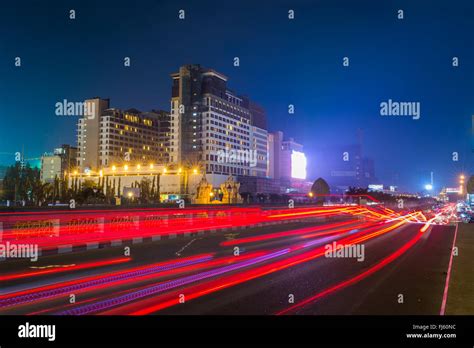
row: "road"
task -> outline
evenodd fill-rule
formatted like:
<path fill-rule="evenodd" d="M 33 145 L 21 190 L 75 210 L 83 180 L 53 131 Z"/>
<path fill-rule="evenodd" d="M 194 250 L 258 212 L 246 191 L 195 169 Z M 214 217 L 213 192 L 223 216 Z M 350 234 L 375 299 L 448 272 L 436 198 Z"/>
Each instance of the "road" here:
<path fill-rule="evenodd" d="M 455 226 L 451 224 L 436 225 L 420 212 L 395 213 L 389 210 L 360 208 L 341 208 L 338 214 L 324 212 L 324 218 L 312 219 L 314 211 L 296 213 L 305 218 L 274 225 L 255 226 L 245 229 L 218 231 L 208 234 L 136 244 L 126 242 L 120 246 L 65 254 L 43 256 L 34 264 L 26 260 L 8 260 L 0 263 L 0 276 L 4 282 L 0 295 L 0 314 L 53 314 L 64 315 L 109 314 L 143 315 L 152 314 L 269 314 L 273 315 L 370 314 L 440 314 Z M 270 218 L 278 219 L 294 219 L 294 211 L 271 212 Z M 332 254 L 327 253 L 330 246 L 342 246 Z M 321 215 L 322 209 L 314 209 Z"/>

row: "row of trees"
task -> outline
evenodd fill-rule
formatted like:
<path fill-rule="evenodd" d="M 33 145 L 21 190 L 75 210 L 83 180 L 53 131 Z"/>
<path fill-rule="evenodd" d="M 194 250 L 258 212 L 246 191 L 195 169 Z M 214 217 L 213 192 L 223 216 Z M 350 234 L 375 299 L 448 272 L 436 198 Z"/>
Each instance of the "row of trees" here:
<path fill-rule="evenodd" d="M 55 186 L 51 184 L 43 183 L 40 179 L 40 171 L 36 168 L 32 168 L 28 165 L 22 167 L 19 162 L 8 168 L 7 169 L 3 182 L 2 199 L 4 200 L 25 202 L 25 204 L 30 204 L 39 205 L 43 202 L 51 198 L 54 194 Z"/>
<path fill-rule="evenodd" d="M 69 185 L 67 178 L 62 178 L 56 177 L 52 183 L 45 183 L 41 181 L 39 168 L 32 168 L 27 164 L 24 168 L 18 163 L 7 169 L 3 184 L 0 199 L 5 201 L 9 201 L 16 204 L 32 206 L 41 206 L 50 203 L 58 202 L 67 203 L 73 198 L 78 204 L 91 203 L 115 203 L 115 197 L 121 197 L 123 193 L 121 190 L 121 177 L 105 177 L 99 178 L 98 182 L 91 180 L 80 181 L 78 177 L 74 177 Z M 133 182 L 131 186 L 139 190 L 139 195 L 135 199 L 142 203 L 160 203 L 159 174 L 149 178 L 144 178 L 140 181 Z"/>

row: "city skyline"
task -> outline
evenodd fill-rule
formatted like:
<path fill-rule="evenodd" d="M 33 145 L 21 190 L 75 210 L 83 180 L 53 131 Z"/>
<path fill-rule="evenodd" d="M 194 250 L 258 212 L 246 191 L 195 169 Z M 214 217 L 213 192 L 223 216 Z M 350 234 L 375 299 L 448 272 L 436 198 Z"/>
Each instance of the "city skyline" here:
<path fill-rule="evenodd" d="M 5 121 L 15 130 L 1 133 L 0 145 L 4 153 L 10 154 L 25 149 L 26 157 L 37 157 L 62 143 L 75 144 L 73 126 L 77 119 L 54 116 L 54 104 L 64 99 L 79 101 L 96 95 L 111 99 L 115 106 L 122 109 L 135 108 L 142 110 L 160 109 L 169 110 L 171 80 L 169 74 L 185 63 L 197 63 L 228 75 L 233 89 L 243 90 L 266 109 L 270 132 L 285 129 L 285 134 L 304 144 L 308 158 L 308 176 L 315 179 L 321 166 L 316 153 L 328 145 L 348 146 L 357 142 L 356 129 L 363 129 L 363 154 L 374 159 L 377 179 L 388 185 L 393 183 L 412 191 L 421 191 L 434 171 L 436 189 L 454 184 L 460 172 L 472 173 L 470 132 L 473 99 L 469 92 L 474 84 L 473 69 L 470 63 L 474 52 L 463 35 L 469 28 L 464 16 L 456 17 L 460 13 L 473 11 L 467 4 L 460 2 L 458 7 L 444 9 L 446 22 L 441 29 L 432 25 L 442 12 L 437 8 L 423 7 L 423 3 L 352 5 L 346 2 L 343 10 L 338 11 L 336 6 L 322 6 L 316 11 L 303 2 L 294 7 L 298 21 L 287 23 L 287 10 L 283 2 L 271 8 L 244 2 L 238 6 L 224 5 L 217 9 L 222 16 L 218 21 L 222 26 L 228 17 L 237 14 L 248 21 L 228 28 L 229 34 L 216 34 L 211 26 L 202 27 L 199 36 L 210 38 L 211 53 L 186 33 L 207 19 L 202 7 L 189 3 L 183 3 L 187 20 L 178 20 L 178 6 L 168 2 L 157 4 L 143 1 L 143 7 L 133 10 L 141 20 L 138 28 L 128 24 L 124 10 L 86 2 L 78 6 L 66 4 L 50 8 L 57 16 L 64 15 L 64 19 L 46 25 L 40 21 L 43 8 L 33 5 L 23 10 L 22 15 L 30 19 L 27 24 L 11 23 L 8 14 L 16 11 L 14 4 L 6 5 L 3 25 L 14 27 L 13 36 L 2 40 L 5 54 L 0 57 L 0 70 L 6 84 L 0 85 L 5 96 L 2 116 L 19 115 L 23 121 L 17 127 L 11 118 Z M 379 104 L 388 100 L 417 102 L 421 104 L 421 118 L 380 116 Z M 104 11 L 120 18 L 123 28 L 112 30 L 97 25 Z M 41 46 L 26 46 L 23 32 L 34 27 L 45 39 Z M 376 33 L 357 25 L 356 16 L 377 23 L 382 19 L 388 22 Z M 322 17 L 307 31 L 303 30 L 311 16 Z M 78 16 L 72 21 L 67 18 L 67 11 L 74 6 Z M 397 46 L 385 40 L 395 27 L 398 33 L 393 38 Z M 398 7 L 404 7 L 405 17 L 402 21 L 395 17 Z M 11 158 L 4 154 L 0 158 L 2 164 L 12 164 Z M 15 67 L 13 59 L 19 55 L 22 59 L 22 67 Z M 131 57 L 131 67 L 123 67 L 123 57 Z M 169 14 L 156 23 L 152 14 Z M 80 40 L 79 32 L 88 34 L 87 45 Z M 338 22 L 330 22 L 325 16 L 340 15 Z M 459 57 L 459 66 L 452 67 L 453 56 Z M 117 44 L 123 37 L 130 38 L 125 46 Z M 277 34 L 283 30 L 295 34 L 282 37 Z M 233 65 L 235 56 L 241 58 L 239 67 Z M 288 114 L 289 104 L 294 105 L 295 114 Z M 242 40 L 228 40 L 239 32 Z M 315 35 L 311 45 L 304 44 L 311 35 Z M 343 57 L 349 57 L 349 66 L 343 66 Z M 453 151 L 458 153 L 458 161 L 453 161 Z M 432 77 L 432 71 L 437 71 L 436 84 Z M 331 31 L 331 42 L 323 34 Z M 357 49 L 358 45 L 367 48 L 365 53 Z M 245 11 L 251 7 L 255 18 Z M 244 53 L 249 46 L 255 54 Z M 168 49 L 178 54 L 168 57 Z M 266 54 L 269 47 L 273 53 L 271 58 Z M 43 87 L 47 75 L 49 88 Z M 23 97 L 32 102 L 22 104 Z M 427 39 L 420 44 L 419 37 Z M 437 52 L 429 55 L 423 52 Z"/>
<path fill-rule="evenodd" d="M 0 258 L 0 309 L 1 345 L 57 344 L 64 345 L 157 343 L 175 345 L 256 343 L 260 345 L 313 343 L 471 345 L 474 328 L 474 74 L 474 0 L 247 0 L 229 1 L 207 0 L 46 0 L 19 0 L 0 4 Z"/>

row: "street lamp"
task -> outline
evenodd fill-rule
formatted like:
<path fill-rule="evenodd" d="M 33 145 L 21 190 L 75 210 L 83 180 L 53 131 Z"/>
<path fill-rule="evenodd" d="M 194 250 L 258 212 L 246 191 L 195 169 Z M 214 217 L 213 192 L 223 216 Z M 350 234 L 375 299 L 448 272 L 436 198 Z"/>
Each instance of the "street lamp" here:
<path fill-rule="evenodd" d="M 426 184 L 425 187 L 425 188 L 427 191 L 431 191 L 433 188 L 434 187 L 430 184 Z"/>
<path fill-rule="evenodd" d="M 459 193 L 461 196 L 464 192 L 464 181 L 465 177 L 464 174 L 461 174 L 459 178 L 459 182 L 460 186 L 459 187 Z"/>

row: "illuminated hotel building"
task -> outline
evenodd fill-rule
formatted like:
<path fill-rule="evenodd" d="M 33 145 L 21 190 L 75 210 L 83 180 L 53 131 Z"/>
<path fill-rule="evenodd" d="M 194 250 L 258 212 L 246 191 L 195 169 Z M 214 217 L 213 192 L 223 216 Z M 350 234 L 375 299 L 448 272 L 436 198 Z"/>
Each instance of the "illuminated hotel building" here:
<path fill-rule="evenodd" d="M 78 121 L 78 164 L 81 171 L 94 171 L 114 165 L 122 165 L 126 163 L 137 164 L 164 163 L 168 163 L 169 137 L 169 114 L 164 111 L 141 112 L 135 109 L 123 110 L 108 107 L 109 101 L 97 98 L 85 102 L 96 102 L 95 114 L 85 116 Z"/>
<path fill-rule="evenodd" d="M 173 80 L 171 104 L 171 119 L 170 162 L 178 164 L 198 165 L 209 174 L 220 175 L 266 176 L 268 163 L 266 119 L 265 111 L 246 97 L 237 94 L 227 88 L 227 77 L 222 74 L 211 69 L 204 68 L 199 65 L 186 65 L 179 68 L 179 72 L 171 74 Z"/>

